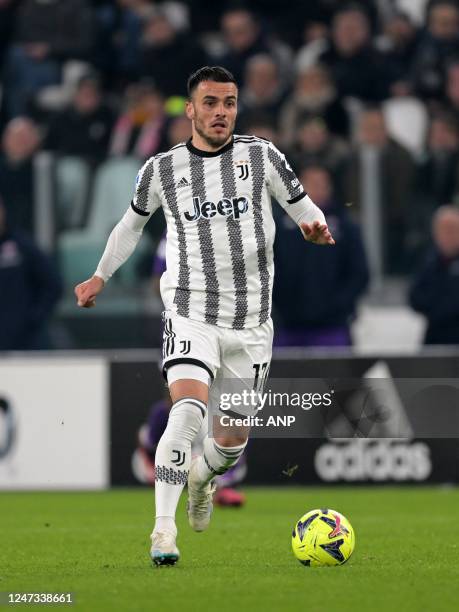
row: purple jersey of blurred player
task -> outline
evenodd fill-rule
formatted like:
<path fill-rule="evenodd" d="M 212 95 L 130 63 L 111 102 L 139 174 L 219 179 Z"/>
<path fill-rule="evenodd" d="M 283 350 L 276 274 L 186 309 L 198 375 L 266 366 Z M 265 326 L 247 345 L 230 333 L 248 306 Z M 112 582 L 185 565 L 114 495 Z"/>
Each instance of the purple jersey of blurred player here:
<path fill-rule="evenodd" d="M 158 245 L 153 261 L 152 271 L 152 275 L 156 277 L 160 277 L 166 269 L 166 234 L 163 235 Z"/>

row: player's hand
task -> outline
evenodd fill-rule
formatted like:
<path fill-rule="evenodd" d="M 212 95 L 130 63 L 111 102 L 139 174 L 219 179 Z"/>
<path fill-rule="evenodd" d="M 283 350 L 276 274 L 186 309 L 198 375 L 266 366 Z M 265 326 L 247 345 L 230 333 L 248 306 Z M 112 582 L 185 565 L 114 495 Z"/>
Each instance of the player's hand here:
<path fill-rule="evenodd" d="M 314 221 L 312 224 L 302 223 L 300 225 L 304 238 L 308 241 L 316 244 L 323 245 L 334 245 L 335 242 L 326 224 L 319 221 Z"/>
<path fill-rule="evenodd" d="M 78 306 L 85 308 L 89 308 L 94 307 L 96 302 L 95 299 L 97 295 L 101 292 L 105 283 L 99 276 L 93 276 L 92 278 L 76 286 L 74 292 L 76 296 Z"/>

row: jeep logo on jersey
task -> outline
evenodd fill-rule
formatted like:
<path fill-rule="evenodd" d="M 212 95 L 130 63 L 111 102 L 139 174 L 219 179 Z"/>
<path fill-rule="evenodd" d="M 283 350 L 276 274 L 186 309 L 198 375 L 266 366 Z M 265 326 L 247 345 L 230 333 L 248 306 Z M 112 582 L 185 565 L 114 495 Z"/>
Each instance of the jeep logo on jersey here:
<path fill-rule="evenodd" d="M 205 201 L 201 203 L 201 199 L 198 197 L 193 197 L 193 210 L 184 212 L 185 218 L 189 221 L 195 221 L 201 217 L 204 219 L 209 219 L 213 217 L 217 214 L 224 216 L 231 216 L 235 219 L 239 219 L 240 215 L 246 213 L 248 209 L 249 203 L 248 199 L 245 197 L 231 198 L 233 199 L 226 198 L 222 199 L 216 204 L 211 201 Z"/>

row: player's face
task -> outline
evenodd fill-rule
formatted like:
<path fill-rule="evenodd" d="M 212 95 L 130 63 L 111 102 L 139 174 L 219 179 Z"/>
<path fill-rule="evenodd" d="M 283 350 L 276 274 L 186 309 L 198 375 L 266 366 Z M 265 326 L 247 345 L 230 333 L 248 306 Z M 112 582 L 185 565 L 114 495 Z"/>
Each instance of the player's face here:
<path fill-rule="evenodd" d="M 237 114 L 237 86 L 233 83 L 222 83 L 210 81 L 203 81 L 197 86 L 192 95 L 192 99 L 187 104 L 186 110 L 188 118 L 192 120 L 193 131 L 197 133 L 207 144 L 214 148 L 218 148 L 224 145 L 230 138 L 233 132 Z"/>

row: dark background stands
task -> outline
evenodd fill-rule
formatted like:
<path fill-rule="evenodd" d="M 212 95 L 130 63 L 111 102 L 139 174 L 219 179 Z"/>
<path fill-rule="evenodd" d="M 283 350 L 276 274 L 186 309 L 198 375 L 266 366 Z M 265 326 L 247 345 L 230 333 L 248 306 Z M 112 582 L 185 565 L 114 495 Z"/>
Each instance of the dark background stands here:
<path fill-rule="evenodd" d="M 70 106 L 62 111 L 57 113 L 51 118 L 45 146 L 60 155 L 75 156 L 81 156 L 94 162 L 100 162 L 106 156 L 114 119 L 112 111 L 103 101 L 103 94 L 98 78 L 87 76 L 80 80 Z"/>
<path fill-rule="evenodd" d="M 299 229 L 283 211 L 278 217 L 275 247 L 275 257 L 276 273 L 273 298 L 277 318 L 276 344 L 305 345 L 351 345 L 349 326 L 354 315 L 358 298 L 363 294 L 368 282 L 368 272 L 362 240 L 359 229 L 333 197 L 331 174 L 323 167 L 312 166 L 301 174 L 301 181 L 313 201 L 323 209 L 336 243 L 333 247 L 327 248 L 305 242 Z"/>
<path fill-rule="evenodd" d="M 34 154 L 38 151 L 40 143 L 40 134 L 37 126 L 32 120 L 25 117 L 17 117 L 9 122 L 4 131 L 2 138 L 0 158 L 0 186 L 8 212 L 10 226 L 24 230 L 31 234 L 34 229 L 34 212 L 33 208 L 34 186 L 34 169 L 33 164 Z"/>
<path fill-rule="evenodd" d="M 31 239 L 21 232 L 7 227 L 6 209 L 0 200 L 0 294 L 2 298 L 0 302 L 0 350 L 33 350 L 49 348 L 46 325 L 62 292 L 60 279 L 54 266 L 48 257 L 34 245 Z"/>

